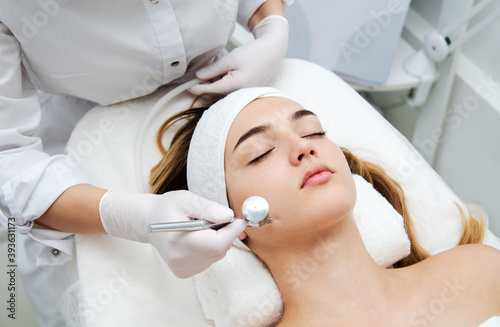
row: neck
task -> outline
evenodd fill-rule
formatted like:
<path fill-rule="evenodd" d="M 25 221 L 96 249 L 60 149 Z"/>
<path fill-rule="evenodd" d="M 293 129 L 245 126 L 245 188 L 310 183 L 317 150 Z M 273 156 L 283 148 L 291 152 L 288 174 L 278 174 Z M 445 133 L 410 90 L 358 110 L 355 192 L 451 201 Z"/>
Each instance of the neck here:
<path fill-rule="evenodd" d="M 340 321 L 345 320 L 350 321 L 353 312 L 359 318 L 361 313 L 368 315 L 381 312 L 380 307 L 385 299 L 389 299 L 389 286 L 390 282 L 388 271 L 378 266 L 370 256 L 363 243 L 353 218 L 349 217 L 336 224 L 334 228 L 313 239 L 301 241 L 285 249 L 279 249 L 267 254 L 268 258 L 263 258 L 268 265 L 274 277 L 282 295 L 285 308 L 282 324 L 285 325 L 290 322 L 294 325 L 301 324 L 320 326 L 332 324 L 332 317 Z"/>

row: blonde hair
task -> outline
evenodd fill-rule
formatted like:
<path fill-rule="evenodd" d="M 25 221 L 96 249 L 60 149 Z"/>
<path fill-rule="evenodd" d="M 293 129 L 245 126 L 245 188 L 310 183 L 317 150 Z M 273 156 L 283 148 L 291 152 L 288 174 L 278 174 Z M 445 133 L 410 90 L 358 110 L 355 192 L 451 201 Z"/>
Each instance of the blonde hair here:
<path fill-rule="evenodd" d="M 151 170 L 150 182 L 152 193 L 159 194 L 174 190 L 187 189 L 186 169 L 188 152 L 191 138 L 195 128 L 204 111 L 212 104 L 221 99 L 220 95 L 207 94 L 197 97 L 193 102 L 190 108 L 171 117 L 162 124 L 157 135 L 157 144 L 164 157 Z M 428 258 L 430 254 L 418 243 L 414 226 L 408 210 L 405 195 L 400 185 L 386 174 L 383 168 L 375 164 L 359 159 L 347 149 L 341 148 L 350 167 L 351 173 L 360 175 L 372 185 L 403 217 L 405 230 L 411 243 L 411 252 L 408 256 L 397 262 L 394 266 L 399 267 L 408 266 Z M 458 209 L 462 219 L 462 232 L 457 245 L 476 243 L 482 243 L 485 230 L 483 218 L 475 219 L 467 206 L 468 214 L 457 204 Z M 181 121 L 185 121 L 176 132 L 167 151 L 161 142 L 165 132 Z M 206 105 L 195 108 L 195 104 L 201 99 Z"/>
<path fill-rule="evenodd" d="M 417 239 L 414 225 L 409 213 L 404 192 L 400 185 L 386 174 L 383 168 L 375 164 L 361 160 L 346 149 L 342 148 L 352 173 L 359 175 L 372 184 L 375 189 L 388 201 L 403 218 L 405 229 L 411 244 L 411 251 L 409 255 L 396 263 L 394 267 L 402 267 L 412 265 L 431 256 L 420 244 Z M 468 206 L 468 217 L 462 208 L 456 203 L 462 219 L 462 232 L 457 245 L 477 243 L 482 243 L 485 228 L 482 216 L 480 215 L 479 219 L 475 219 L 472 215 Z"/>
<path fill-rule="evenodd" d="M 217 94 L 202 94 L 194 99 L 189 109 L 178 113 L 170 117 L 161 125 L 157 135 L 156 142 L 159 149 L 163 156 L 161 160 L 151 169 L 150 182 L 153 194 L 160 194 L 174 190 L 188 190 L 186 174 L 187 158 L 190 142 L 195 128 L 204 111 L 208 109 L 211 105 L 224 97 Z M 184 120 L 184 124 L 178 129 L 174 135 L 169 148 L 168 152 L 163 145 L 162 140 L 164 133 L 175 125 L 176 123 Z M 195 104 L 200 101 L 206 105 L 199 107 L 195 107 Z"/>

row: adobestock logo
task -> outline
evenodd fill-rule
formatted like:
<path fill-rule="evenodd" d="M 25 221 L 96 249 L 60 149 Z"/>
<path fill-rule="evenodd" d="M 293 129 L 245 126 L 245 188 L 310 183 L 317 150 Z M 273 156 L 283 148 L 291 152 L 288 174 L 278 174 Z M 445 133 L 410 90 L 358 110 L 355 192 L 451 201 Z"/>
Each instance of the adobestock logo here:
<path fill-rule="evenodd" d="M 36 11 L 31 17 L 22 16 L 21 20 L 23 23 L 21 30 L 22 36 L 18 36 L 18 40 L 23 44 L 28 44 L 30 40 L 36 37 L 41 29 L 42 29 L 49 23 L 50 19 L 54 17 L 59 13 L 60 9 L 60 5 L 67 4 L 70 0 L 38 0 L 37 3 L 41 10 Z"/>
<path fill-rule="evenodd" d="M 113 300 L 129 286 L 129 281 L 133 281 L 135 277 L 128 274 L 124 267 L 119 272 L 114 270 L 111 272 L 112 276 L 108 281 L 105 287 L 104 287 L 97 292 L 94 297 L 87 297 L 84 302 L 80 303 L 81 314 L 85 321 L 89 323 L 96 319 L 99 313 L 103 311 Z"/>
<path fill-rule="evenodd" d="M 381 34 L 384 28 L 385 28 L 391 23 L 393 15 L 401 14 L 404 13 L 405 9 L 399 0 L 388 1 L 386 9 L 383 9 L 377 12 L 372 10 L 370 13 L 372 19 L 366 22 L 362 28 L 356 26 L 354 29 L 354 33 L 349 42 L 341 42 L 340 47 L 341 51 L 348 64 L 351 62 L 353 56 L 360 53 L 371 44 L 372 40 Z"/>
<path fill-rule="evenodd" d="M 430 156 L 435 153 L 441 143 L 447 142 L 450 138 L 450 132 L 460 129 L 465 121 L 470 118 L 473 114 L 479 110 L 481 99 L 488 100 L 494 93 L 498 92 L 500 85 L 490 76 L 482 75 L 478 77 L 478 83 L 473 87 L 474 93 L 464 97 L 461 102 L 454 103 L 448 108 L 446 117 L 442 127 L 435 128 L 429 135 L 429 137 L 422 139 L 416 139 L 412 142 L 414 147 L 419 153 L 413 151 L 407 156 L 400 156 L 397 170 L 400 175 L 404 177 L 408 177 L 415 172 L 415 168 L 426 162 L 424 158 L 420 156 L 420 153 L 426 156 Z"/>
<path fill-rule="evenodd" d="M 425 327 L 436 320 L 439 316 L 445 312 L 446 308 L 456 301 L 463 293 L 466 288 L 465 286 L 460 284 L 456 277 L 453 282 L 447 279 L 444 282 L 445 286 L 438 295 L 440 296 L 433 299 L 427 304 L 420 307 L 410 316 L 409 321 L 410 325 L 413 326 Z"/>
<path fill-rule="evenodd" d="M 114 269 L 110 271 L 104 276 L 99 275 L 99 281 L 96 280 L 97 276 L 90 275 L 73 284 L 60 298 L 58 302 L 58 308 L 60 313 L 65 321 L 65 326 L 77 327 L 86 326 L 94 326 L 96 321 L 100 319 L 100 314 L 111 308 L 116 301 L 120 301 L 121 294 L 126 291 L 136 278 L 136 275 L 131 275 L 127 269 L 122 267 L 121 269 Z"/>
<path fill-rule="evenodd" d="M 279 307 L 281 311 L 283 307 L 282 297 L 278 290 L 272 291 L 266 295 L 266 298 L 259 299 L 259 301 L 255 300 L 251 303 L 247 304 L 253 309 L 251 313 L 244 317 L 237 318 L 238 323 L 237 326 L 243 327 L 260 326 L 264 326 L 268 324 L 272 318 L 277 319 L 275 309 Z"/>
<path fill-rule="evenodd" d="M 318 271 L 321 263 L 326 261 L 334 253 L 335 249 L 338 245 L 334 242 L 332 236 L 318 239 L 318 246 L 309 257 L 304 258 L 300 264 L 293 264 L 288 267 L 286 277 L 286 283 L 289 284 L 292 290 L 297 290 L 302 286 L 303 282 L 307 280 Z"/>

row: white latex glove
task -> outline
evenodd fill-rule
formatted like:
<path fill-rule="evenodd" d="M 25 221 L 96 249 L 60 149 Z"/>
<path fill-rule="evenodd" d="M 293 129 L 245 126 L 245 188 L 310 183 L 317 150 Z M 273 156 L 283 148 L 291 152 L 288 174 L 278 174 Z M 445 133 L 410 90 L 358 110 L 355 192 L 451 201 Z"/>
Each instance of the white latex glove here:
<path fill-rule="evenodd" d="M 277 15 L 271 15 L 266 17 L 257 24 L 252 32 L 255 38 L 255 40 L 234 49 L 227 55 L 219 58 L 196 72 L 196 77 L 206 82 L 201 83 L 190 88 L 189 91 L 194 94 L 211 93 L 216 93 L 225 94 L 244 87 L 262 86 L 266 85 L 277 72 L 286 53 L 288 46 L 288 22 L 284 17 Z M 208 82 L 213 79 L 215 82 Z"/>
<path fill-rule="evenodd" d="M 229 222 L 234 216 L 232 210 L 217 203 L 207 200 L 187 191 L 173 191 L 161 195 L 147 194 L 142 194 L 118 190 L 110 190 L 102 197 L 99 208 L 102 224 L 108 235 L 145 243 L 151 243 L 156 249 L 175 275 L 181 278 L 186 278 L 201 272 L 217 261 L 223 258 L 238 235 L 245 229 L 246 225 L 242 219 L 237 219 L 232 223 L 216 231 L 211 229 L 191 232 L 166 232 L 148 233 L 147 228 L 148 224 L 188 220 L 192 218 L 205 219 L 215 223 Z"/>

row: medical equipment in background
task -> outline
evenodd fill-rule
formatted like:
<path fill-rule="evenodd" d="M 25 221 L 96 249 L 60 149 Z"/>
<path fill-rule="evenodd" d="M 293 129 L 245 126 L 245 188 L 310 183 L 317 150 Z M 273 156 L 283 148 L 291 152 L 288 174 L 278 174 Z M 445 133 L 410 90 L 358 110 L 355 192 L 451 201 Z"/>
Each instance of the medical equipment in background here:
<path fill-rule="evenodd" d="M 409 0 L 392 1 L 384 0 L 362 0 L 342 1 L 320 0 L 296 0 L 293 6 L 286 9 L 285 14 L 290 23 L 290 37 L 287 57 L 302 59 L 313 62 L 330 70 L 349 83 L 362 85 L 366 87 L 377 88 L 387 81 L 410 4 Z"/>
<path fill-rule="evenodd" d="M 249 227 L 259 227 L 271 223 L 273 219 L 269 215 L 269 204 L 264 198 L 257 196 L 253 196 L 247 199 L 246 199 L 242 206 L 243 218 L 234 218 L 237 219 L 244 219 Z M 204 219 L 195 220 L 153 224 L 148 225 L 148 232 L 185 231 L 193 231 L 202 230 L 210 228 L 216 230 L 226 226 L 229 222 L 221 223 L 212 223 Z"/>
<path fill-rule="evenodd" d="M 426 101 L 437 72 L 435 62 L 439 62 L 443 60 L 460 46 L 500 16 L 500 8 L 495 9 L 486 17 L 478 23 L 468 29 L 456 39 L 451 36 L 459 28 L 479 13 L 494 0 L 483 0 L 455 22 L 439 30 L 434 30 L 427 35 L 424 42 L 424 47 L 405 60 L 403 65 L 406 72 L 420 79 L 419 85 L 411 94 L 407 99 L 408 104 L 413 107 L 417 107 L 421 105 Z"/>

